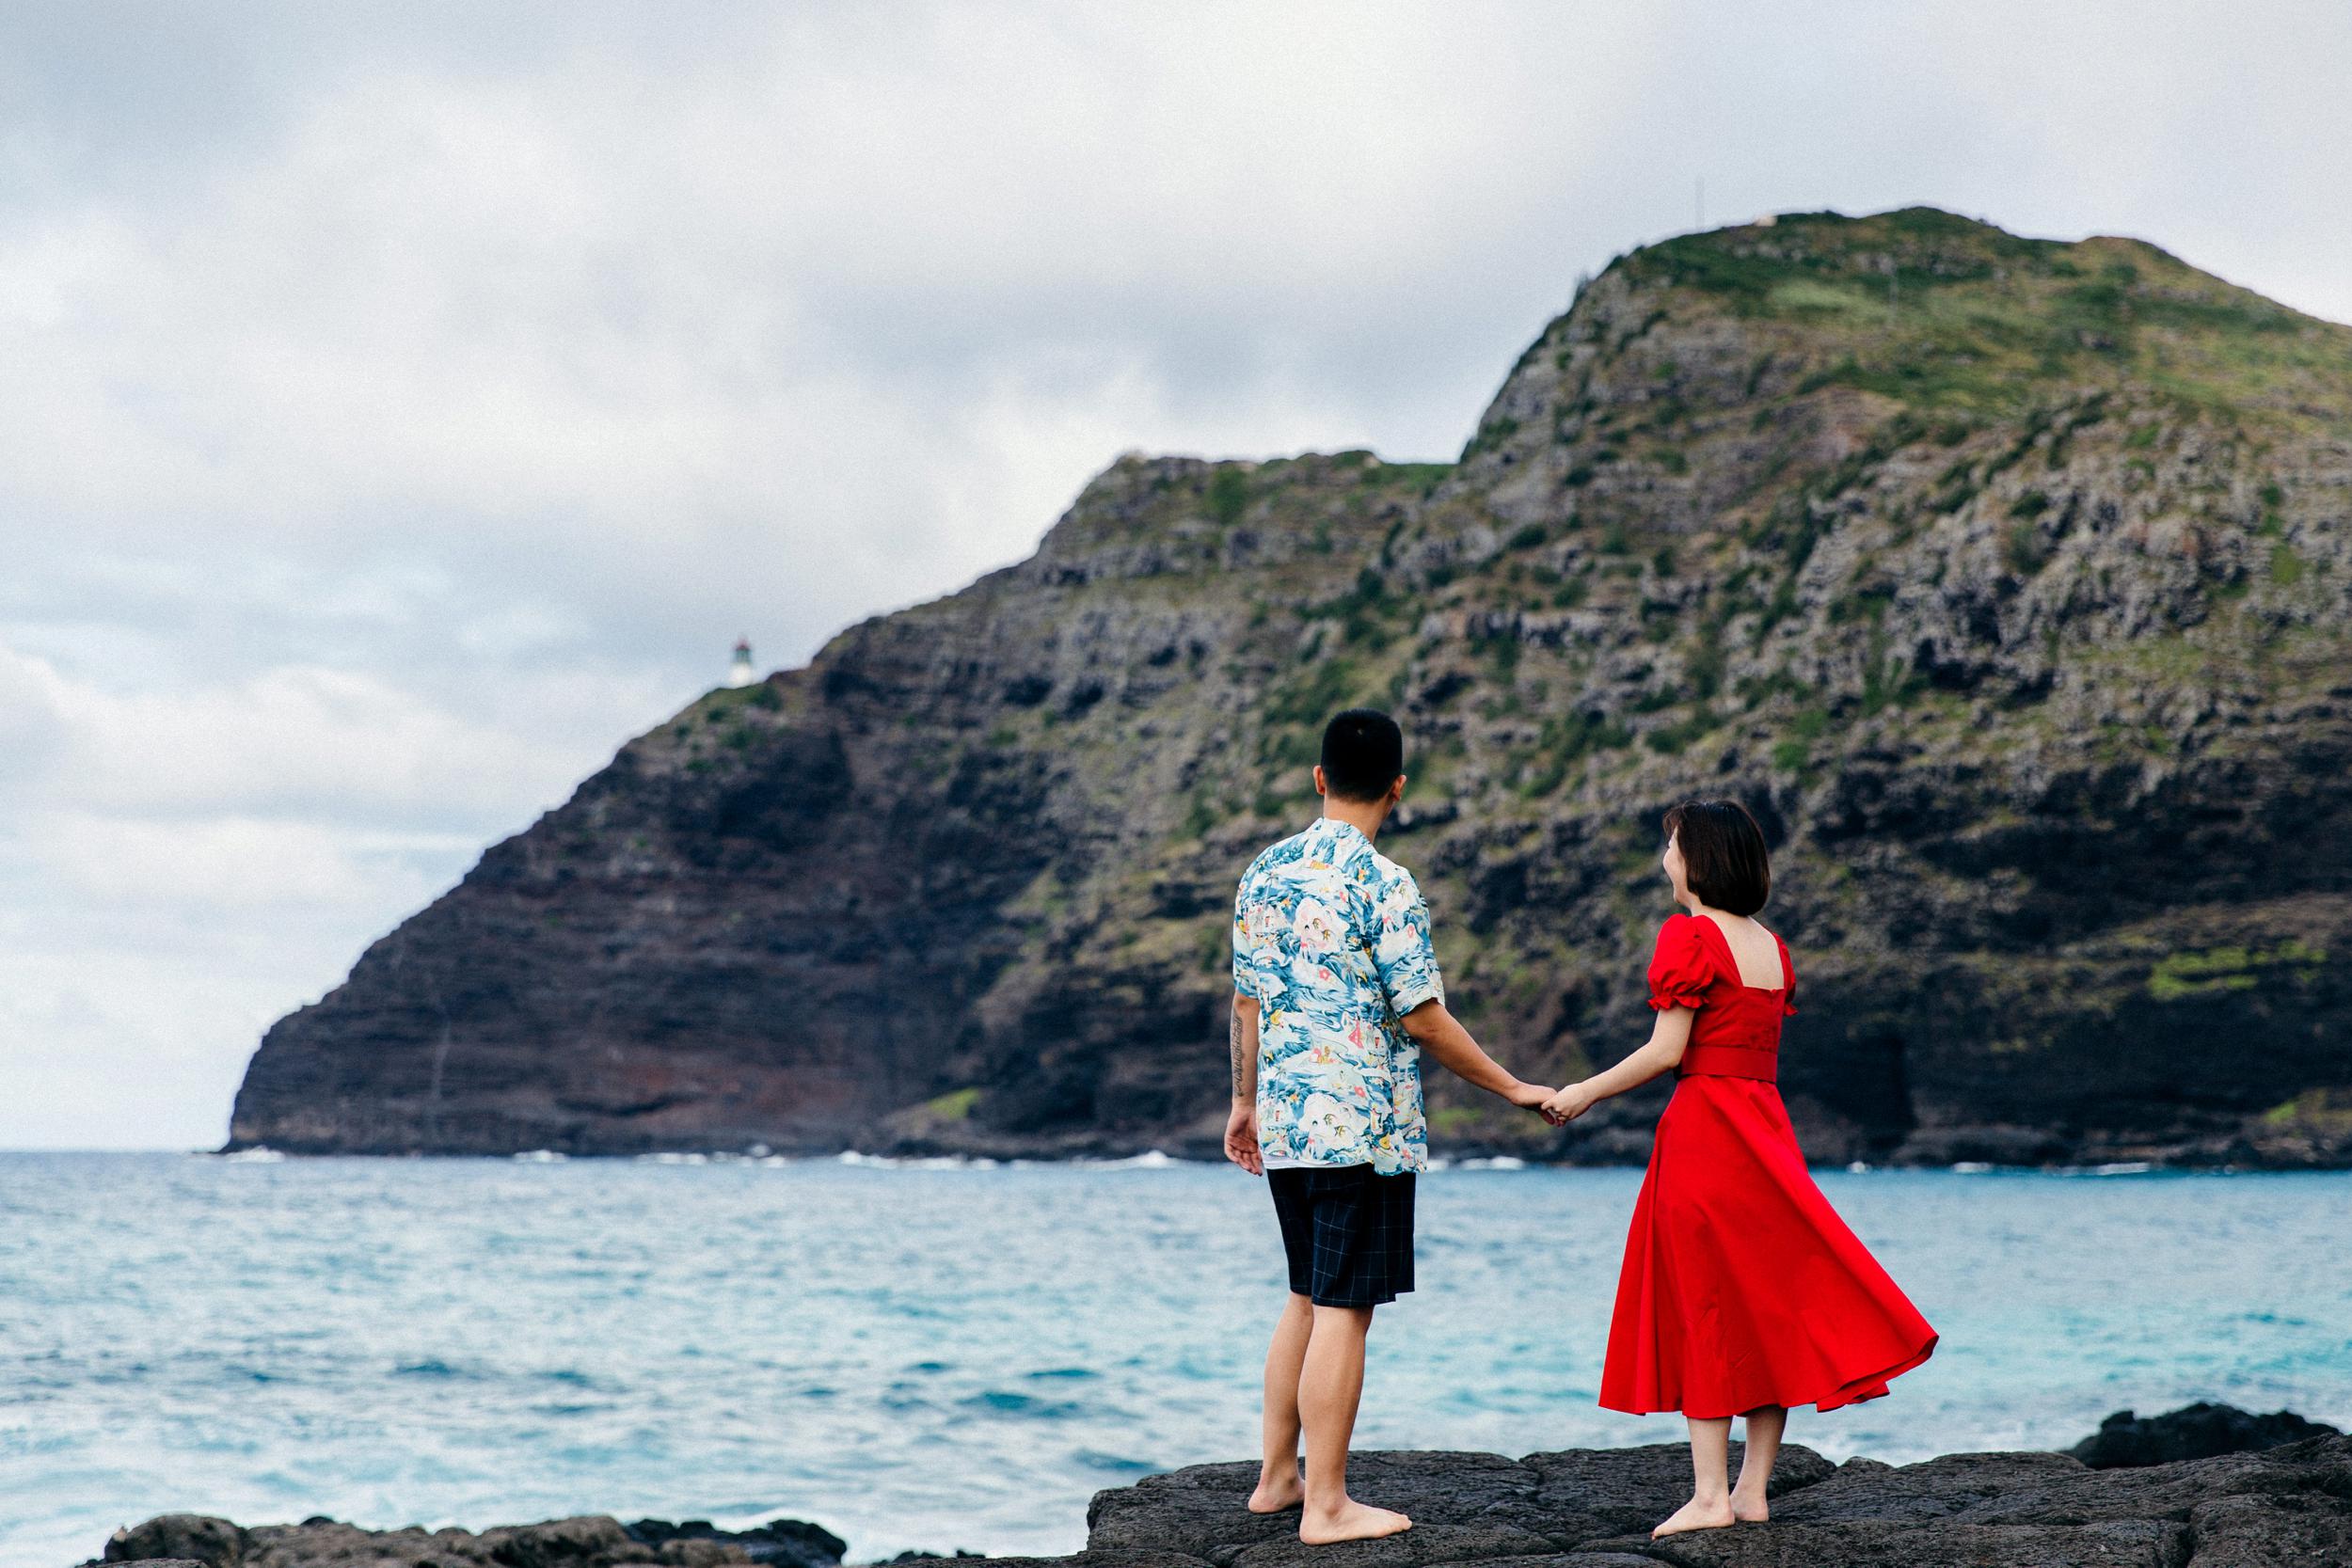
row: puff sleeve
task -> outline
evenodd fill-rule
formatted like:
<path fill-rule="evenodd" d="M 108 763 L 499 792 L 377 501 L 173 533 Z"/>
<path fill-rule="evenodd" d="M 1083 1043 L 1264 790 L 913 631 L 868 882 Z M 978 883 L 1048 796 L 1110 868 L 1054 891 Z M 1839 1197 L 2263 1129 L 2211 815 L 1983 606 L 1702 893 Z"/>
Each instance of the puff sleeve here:
<path fill-rule="evenodd" d="M 1650 1008 L 1662 1011 L 1680 1006 L 1695 1010 L 1705 1006 L 1707 989 L 1714 977 L 1714 968 L 1702 944 L 1695 917 L 1677 915 L 1667 920 L 1657 940 L 1647 974 Z"/>

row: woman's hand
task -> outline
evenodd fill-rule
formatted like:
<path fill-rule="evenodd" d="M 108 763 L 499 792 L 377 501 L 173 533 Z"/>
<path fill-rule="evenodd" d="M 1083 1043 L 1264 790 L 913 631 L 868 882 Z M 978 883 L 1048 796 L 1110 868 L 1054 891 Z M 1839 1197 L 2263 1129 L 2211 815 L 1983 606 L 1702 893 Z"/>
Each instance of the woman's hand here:
<path fill-rule="evenodd" d="M 1556 1126 L 1565 1125 L 1584 1114 L 1596 1101 L 1585 1083 L 1568 1085 L 1545 1101 L 1540 1109 L 1546 1119 Z"/>

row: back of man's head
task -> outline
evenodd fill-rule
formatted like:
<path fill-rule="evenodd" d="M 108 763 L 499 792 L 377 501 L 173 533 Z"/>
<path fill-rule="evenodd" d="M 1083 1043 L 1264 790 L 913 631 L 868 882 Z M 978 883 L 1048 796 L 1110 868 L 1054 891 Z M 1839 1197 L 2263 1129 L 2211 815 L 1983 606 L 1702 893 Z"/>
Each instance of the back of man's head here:
<path fill-rule="evenodd" d="M 1323 736 L 1320 761 L 1327 791 L 1336 799 L 1359 803 L 1380 800 L 1404 771 L 1404 752 L 1401 729 L 1388 714 L 1374 709 L 1360 708 L 1341 712 L 1329 721 Z"/>

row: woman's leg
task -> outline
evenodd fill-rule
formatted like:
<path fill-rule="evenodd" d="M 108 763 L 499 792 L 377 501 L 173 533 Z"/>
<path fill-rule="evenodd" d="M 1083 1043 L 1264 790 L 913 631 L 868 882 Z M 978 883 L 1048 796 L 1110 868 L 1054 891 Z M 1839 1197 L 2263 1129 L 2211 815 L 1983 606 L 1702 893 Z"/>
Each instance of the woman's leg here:
<path fill-rule="evenodd" d="M 1694 1529 L 1726 1527 L 1734 1523 L 1728 1479 L 1728 1448 L 1731 1418 L 1687 1418 L 1692 1458 L 1694 1482 L 1692 1499 L 1653 1530 L 1653 1539 Z"/>
<path fill-rule="evenodd" d="M 1769 1518 L 1767 1493 L 1787 1422 L 1787 1407 L 1764 1406 L 1745 1414 L 1745 1447 L 1740 1477 L 1730 1492 L 1734 1515 L 1743 1522 L 1762 1522 Z"/>

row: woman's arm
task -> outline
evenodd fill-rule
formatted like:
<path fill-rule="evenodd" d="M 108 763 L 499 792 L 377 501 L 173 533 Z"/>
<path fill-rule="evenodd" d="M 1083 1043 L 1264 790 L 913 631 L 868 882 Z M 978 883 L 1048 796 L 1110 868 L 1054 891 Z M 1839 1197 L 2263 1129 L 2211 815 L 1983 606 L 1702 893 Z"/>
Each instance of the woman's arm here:
<path fill-rule="evenodd" d="M 1677 1068 L 1685 1053 L 1695 1016 L 1692 1008 L 1677 1006 L 1659 1012 L 1649 1040 L 1613 1067 L 1564 1088 L 1545 1101 L 1540 1110 L 1556 1126 L 1574 1119 L 1598 1101 L 1634 1089 Z"/>

